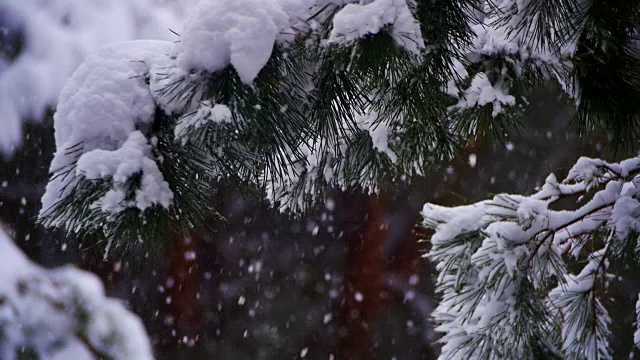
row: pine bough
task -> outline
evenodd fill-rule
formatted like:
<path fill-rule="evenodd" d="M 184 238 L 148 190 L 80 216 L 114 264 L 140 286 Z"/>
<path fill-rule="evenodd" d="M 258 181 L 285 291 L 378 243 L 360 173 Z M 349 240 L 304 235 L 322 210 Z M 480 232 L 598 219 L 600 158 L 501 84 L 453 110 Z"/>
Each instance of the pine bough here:
<path fill-rule="evenodd" d="M 597 159 L 581 158 L 570 171 L 566 179 L 560 184 L 552 173 L 538 192 L 530 196 L 500 194 L 489 200 L 466 206 L 448 208 L 426 203 L 423 212 L 426 226 L 435 230 L 431 240 L 432 247 L 427 256 L 435 262 L 438 271 L 437 290 L 442 298 L 433 315 L 443 336 L 442 359 L 530 359 L 538 358 L 587 359 L 611 359 L 608 305 L 612 305 L 608 289 L 616 278 L 614 268 L 637 263 L 640 249 L 640 158 L 633 158 L 614 164 Z M 570 210 L 553 209 L 564 198 L 578 199 L 580 206 Z M 635 332 L 635 343 L 640 346 L 640 331 Z"/>
<path fill-rule="evenodd" d="M 580 129 L 608 128 L 634 138 L 639 99 L 633 96 L 640 88 L 638 59 L 631 50 L 640 16 L 637 1 L 522 0 L 370 0 L 205 0 L 195 7 L 177 42 L 142 41 L 111 44 L 87 58 L 63 89 L 55 116 L 56 152 L 50 168 L 51 174 L 39 220 L 50 228 L 62 228 L 83 238 L 106 239 L 105 249 L 125 250 L 160 243 L 171 230 L 185 235 L 206 223 L 217 208 L 209 201 L 216 190 L 215 183 L 221 179 L 266 196 L 279 208 L 298 214 L 325 196 L 328 188 L 357 188 L 374 193 L 384 181 L 398 181 L 426 174 L 450 159 L 470 135 L 503 139 L 508 130 L 517 125 L 527 104 L 525 94 L 534 84 L 555 79 L 577 101 Z M 613 94 L 603 103 L 601 93 Z"/>

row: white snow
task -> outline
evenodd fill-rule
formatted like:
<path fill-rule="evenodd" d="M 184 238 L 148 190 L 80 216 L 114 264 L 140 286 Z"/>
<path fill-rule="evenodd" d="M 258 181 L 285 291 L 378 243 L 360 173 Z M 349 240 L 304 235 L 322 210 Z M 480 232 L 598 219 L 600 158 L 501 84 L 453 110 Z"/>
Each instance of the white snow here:
<path fill-rule="evenodd" d="M 602 285 L 606 286 L 612 275 L 608 272 L 610 257 L 609 250 L 615 242 L 631 241 L 633 247 L 637 246 L 637 233 L 640 228 L 640 207 L 638 181 L 640 166 L 640 156 L 616 164 L 597 159 L 580 158 L 561 184 L 551 174 L 539 192 L 529 196 L 500 194 L 489 200 L 466 206 L 447 208 L 425 203 L 423 211 L 425 225 L 436 230 L 431 239 L 432 249 L 428 255 L 436 264 L 438 275 L 437 288 L 443 299 L 434 312 L 439 331 L 444 331 L 442 357 L 452 356 L 461 348 L 472 354 L 476 349 L 464 344 L 478 336 L 495 338 L 494 345 L 509 344 L 516 347 L 508 351 L 519 351 L 515 340 L 508 331 L 521 310 L 516 306 L 519 287 L 514 282 L 524 278 L 538 291 L 544 290 L 550 282 L 559 280 L 556 287 L 544 295 L 546 312 L 558 316 L 548 320 L 556 322 L 561 329 L 562 350 L 566 354 L 575 352 L 588 359 L 610 357 L 608 343 L 610 317 L 601 300 L 602 293 L 595 290 Z M 582 194 L 590 190 L 594 192 L 593 198 L 571 210 L 553 210 L 549 205 L 564 195 Z M 605 244 L 603 249 L 588 253 L 587 237 L 596 232 L 603 235 L 597 239 Z M 576 274 L 569 271 L 569 259 L 587 257 L 588 261 Z M 487 333 L 488 327 L 500 330 Z"/>
<path fill-rule="evenodd" d="M 201 72 L 194 73 L 185 71 L 175 65 L 175 48 L 171 50 L 171 61 L 165 66 L 156 66 L 154 71 L 150 71 L 150 79 L 149 88 L 157 105 L 167 114 L 178 115 L 195 111 L 202 99 L 204 87 L 204 82 L 202 81 Z M 195 95 L 191 95 L 195 92 Z"/>
<path fill-rule="evenodd" d="M 596 295 L 597 282 L 606 277 L 605 273 L 608 267 L 608 261 L 606 257 L 607 248 L 596 251 L 589 255 L 589 261 L 579 274 L 574 276 L 570 274 L 566 276 L 566 284 L 561 284 L 549 293 L 549 300 L 554 306 L 556 312 L 560 312 L 566 320 L 562 325 L 562 331 L 563 349 L 569 352 L 577 344 L 584 343 L 583 347 L 587 350 L 584 354 L 586 359 L 593 360 L 606 358 L 610 359 L 608 341 L 609 331 L 608 326 L 611 321 L 607 310 Z M 586 321 L 575 321 L 583 318 L 590 319 Z M 588 305 L 584 305 L 585 299 Z"/>
<path fill-rule="evenodd" d="M 288 16 L 282 9 L 277 1 L 253 0 L 202 0 L 185 23 L 185 27 L 177 47 L 178 56 L 177 65 L 186 72 L 194 69 L 212 72 L 219 71 L 231 63 L 244 83 L 251 84 L 270 57 L 278 35 L 281 30 L 288 27 Z"/>
<path fill-rule="evenodd" d="M 51 165 L 52 172 L 72 165 L 80 155 L 97 149 L 113 151 L 122 147 L 136 129 L 143 128 L 152 121 L 156 108 L 154 99 L 145 80 L 150 75 L 152 65 L 160 69 L 164 68 L 169 60 L 168 55 L 173 46 L 172 42 L 141 40 L 104 46 L 99 52 L 92 54 L 74 74 L 62 93 L 54 121 L 56 146 L 57 150 Z M 56 178 L 49 182 L 42 200 L 43 206 L 41 214 L 46 214 L 57 201 L 66 196 L 70 190 L 69 182 L 75 181 L 73 176 Z M 146 185 L 150 189 L 157 185 L 161 187 L 161 175 Z M 106 203 L 113 204 L 118 194 L 112 193 Z M 154 199 L 166 198 L 166 193 L 159 197 L 150 195 Z M 145 169 L 152 172 L 149 164 Z M 122 150 L 123 155 L 130 150 Z M 149 150 L 145 157 L 150 158 Z"/>
<path fill-rule="evenodd" d="M 54 359 L 97 360 L 89 350 L 88 345 L 110 358 L 119 359 L 153 359 L 151 346 L 141 321 L 124 307 L 118 300 L 106 298 L 100 280 L 93 274 L 68 266 L 51 270 L 44 269 L 32 263 L 13 243 L 0 228 L 0 297 L 3 301 L 0 305 L 0 333 L 4 334 L 0 346 L 0 359 L 14 360 L 19 349 L 26 348 L 36 351 L 41 359 Z"/>
<path fill-rule="evenodd" d="M 517 103 L 514 96 L 508 94 L 508 90 L 503 82 L 500 81 L 492 85 L 485 73 L 478 73 L 473 79 L 470 86 L 464 90 L 457 104 L 452 106 L 450 110 L 455 111 L 462 111 L 467 109 L 471 109 L 484 106 L 488 104 L 492 104 L 492 116 L 495 117 L 503 112 L 503 107 L 513 106 Z"/>
<path fill-rule="evenodd" d="M 186 130 L 190 128 L 197 129 L 210 122 L 213 123 L 223 123 L 232 122 L 232 114 L 230 110 L 226 105 L 220 104 L 212 104 L 210 100 L 206 100 L 201 103 L 197 111 L 193 112 L 182 117 L 177 124 L 174 131 L 175 137 L 179 138 L 184 135 Z"/>
<path fill-rule="evenodd" d="M 348 4 L 336 13 L 333 19 L 332 30 L 326 44 L 348 45 L 367 35 L 380 33 L 386 26 L 391 26 L 391 34 L 395 41 L 409 52 L 419 57 L 425 49 L 424 41 L 421 33 L 420 26 L 406 0 L 376 0 L 363 4 Z"/>
<path fill-rule="evenodd" d="M 593 159 L 585 157 L 580 157 L 567 176 L 567 180 L 574 181 L 582 181 L 586 183 L 588 189 L 601 182 L 601 179 L 604 174 L 602 167 L 607 166 L 607 163 L 599 159 Z"/>
<path fill-rule="evenodd" d="M 356 115 L 355 120 L 358 127 L 368 133 L 371 138 L 373 146 L 377 151 L 387 156 L 393 163 L 397 163 L 397 156 L 393 150 L 389 146 L 389 140 L 390 130 L 384 120 L 379 118 L 377 112 L 371 110 L 369 113 L 361 115 Z"/>
<path fill-rule="evenodd" d="M 630 235 L 632 231 L 636 233 L 640 232 L 640 201 L 637 200 L 630 196 L 621 196 L 615 203 L 611 211 L 611 218 L 609 222 L 615 229 L 618 237 L 623 239 Z"/>
<path fill-rule="evenodd" d="M 500 115 L 505 109 L 516 105 L 516 99 L 511 93 L 511 89 L 517 77 L 523 76 L 530 72 L 542 73 L 546 78 L 554 78 L 561 83 L 565 81 L 559 74 L 564 73 L 561 53 L 566 55 L 568 50 L 564 48 L 560 51 L 544 46 L 532 46 L 529 37 L 525 38 L 522 31 L 510 31 L 511 27 L 519 22 L 523 16 L 517 13 L 523 10 L 530 0 L 503 0 L 495 3 L 483 2 L 484 12 L 480 23 L 472 24 L 471 29 L 474 34 L 471 47 L 458 45 L 460 51 L 466 54 L 466 59 L 478 65 L 481 70 L 471 78 L 471 86 L 463 86 L 463 82 L 450 81 L 445 92 L 459 99 L 458 103 L 450 108 L 451 111 L 460 112 L 466 109 L 472 109 L 478 106 L 491 105 L 493 118 Z M 504 65 L 500 68 L 492 67 L 491 82 L 484 68 L 484 56 L 501 58 L 508 66 Z M 460 70 L 455 66 L 455 73 L 459 74 L 462 80 L 469 80 L 469 76 L 464 69 Z"/>
<path fill-rule="evenodd" d="M 110 177 L 113 182 L 113 188 L 106 193 L 95 205 L 105 212 L 117 213 L 129 207 L 134 207 L 143 211 L 154 205 L 160 205 L 165 208 L 170 207 L 173 196 L 168 184 L 164 179 L 154 160 L 147 140 L 139 130 L 130 134 L 126 142 L 119 148 L 113 151 L 96 149 L 83 154 L 78 160 L 75 174 L 92 180 Z M 135 199 L 126 199 L 127 183 L 135 175 L 141 175 L 140 188 L 136 190 Z"/>
<path fill-rule="evenodd" d="M 51 1 L 29 0 L 2 0 L 0 4 L 0 23 L 8 34 L 24 33 L 24 48 L 16 59 L 8 62 L 0 56 L 0 128 L 0 151 L 7 155 L 22 142 L 22 120 L 41 121 L 47 108 L 56 106 L 61 91 L 72 74 L 87 56 L 108 43 L 142 38 L 172 40 L 177 37 L 168 30 L 181 31 L 180 17 L 174 3 L 187 3 L 194 0 L 161 1 L 157 0 L 59 0 Z"/>

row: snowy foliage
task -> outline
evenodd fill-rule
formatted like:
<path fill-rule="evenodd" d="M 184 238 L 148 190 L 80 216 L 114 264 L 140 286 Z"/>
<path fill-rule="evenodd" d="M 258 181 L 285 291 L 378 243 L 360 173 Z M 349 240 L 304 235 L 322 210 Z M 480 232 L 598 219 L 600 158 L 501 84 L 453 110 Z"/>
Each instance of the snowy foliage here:
<path fill-rule="evenodd" d="M 47 109 L 56 106 L 60 92 L 72 74 L 87 56 L 105 44 L 134 39 L 154 39 L 173 40 L 177 37 L 168 30 L 180 31 L 180 15 L 175 3 L 186 4 L 194 0 L 169 0 L 158 6 L 159 0 L 62 0 L 48 1 L 26 0 L 3 0 L 0 4 L 0 41 L 3 45 L 0 55 L 0 111 L 3 115 L 0 124 L 0 151 L 7 155 L 22 142 L 22 120 L 40 121 Z"/>
<path fill-rule="evenodd" d="M 141 321 L 117 300 L 106 298 L 100 280 L 94 275 L 69 266 L 51 270 L 44 269 L 32 263 L 13 243 L 1 229 L 0 232 L 0 324 L 0 358 L 7 360 L 20 359 L 71 359 L 84 360 L 109 358 L 114 359 L 153 359 L 150 343 Z"/>
<path fill-rule="evenodd" d="M 333 17 L 331 34 L 327 40 L 327 44 L 350 44 L 370 34 L 377 34 L 386 26 L 392 26 L 391 35 L 398 44 L 417 56 L 421 56 L 422 52 L 425 48 L 424 40 L 421 35 L 420 25 L 413 15 L 406 0 L 375 0 L 364 5 L 358 4 L 348 4 Z"/>
<path fill-rule="evenodd" d="M 188 71 L 194 69 L 207 71 L 213 73 L 231 64 L 234 68 L 244 83 L 251 84 L 269 59 L 278 34 L 288 26 L 287 15 L 276 3 L 260 0 L 231 2 L 223 0 L 213 0 L 200 6 L 199 11 L 187 19 L 178 47 L 177 65 L 183 70 Z"/>
<path fill-rule="evenodd" d="M 458 1 L 447 3 L 407 0 L 348 1 L 344 0 L 209 0 L 192 7 L 178 42 L 128 42 L 111 44 L 90 56 L 71 79 L 62 94 L 55 118 L 57 152 L 50 167 L 52 178 L 43 199 L 42 223 L 82 234 L 100 232 L 123 239 L 145 240 L 138 235 L 166 233 L 167 224 L 187 230 L 197 226 L 216 209 L 201 195 L 213 193 L 213 182 L 227 178 L 262 192 L 281 209 L 299 213 L 324 195 L 327 188 L 359 188 L 369 192 L 378 191 L 382 181 L 407 179 L 427 173 L 453 156 L 455 149 L 471 135 L 502 137 L 517 124 L 527 103 L 524 93 L 537 82 L 555 79 L 582 105 L 587 99 L 574 91 L 580 82 L 573 59 L 584 33 L 591 31 L 584 21 L 593 15 L 588 5 L 576 8 L 571 0 L 563 0 L 557 6 L 544 0 Z M 121 155 L 130 153 L 122 148 L 137 130 L 136 141 L 148 141 L 132 165 Z M 90 176 L 77 164 L 107 160 L 112 171 L 101 171 L 102 176 Z M 114 178 L 116 168 L 127 168 L 126 175 Z M 586 116 L 583 124 L 601 124 Z"/>
<path fill-rule="evenodd" d="M 352 164 L 360 168 L 355 174 L 348 163 L 354 160 L 350 148 L 355 140 L 373 153 L 376 162 L 395 163 L 398 156 L 392 148 L 392 136 L 400 131 L 399 123 L 388 125 L 374 103 L 360 110 L 352 105 L 335 103 L 339 90 L 330 77 L 321 85 L 312 73 L 339 66 L 333 57 L 346 55 L 343 45 L 391 29 L 392 46 L 399 45 L 397 56 L 406 58 L 407 64 L 414 64 L 424 47 L 417 21 L 410 10 L 416 5 L 405 1 L 376 1 L 364 6 L 381 21 L 371 25 L 369 17 L 355 14 L 359 5 L 328 1 L 228 1 L 201 1 L 191 13 L 177 43 L 144 41 L 112 44 L 90 55 L 69 81 L 61 96 L 55 117 L 57 151 L 51 166 L 52 178 L 44 195 L 41 216 L 47 226 L 64 227 L 73 231 L 102 228 L 103 221 L 116 221 L 118 213 L 134 208 L 143 213 L 151 207 L 182 211 L 174 205 L 188 200 L 166 177 L 167 166 L 181 173 L 185 163 L 200 172 L 203 182 L 222 177 L 232 177 L 265 185 L 271 199 L 282 202 L 282 208 L 303 209 L 310 189 L 318 182 L 318 188 L 333 184 L 343 187 L 361 184 L 375 191 L 378 171 L 370 171 L 373 165 Z M 92 193 L 91 201 L 83 200 L 82 211 L 96 219 L 88 225 L 73 217 L 71 204 L 78 193 Z M 191 158 L 172 162 L 166 160 L 180 147 Z M 136 159 L 128 159 L 130 139 L 135 130 Z M 415 172 L 431 164 L 426 157 L 415 162 Z M 346 107 L 346 114 L 327 113 L 328 107 Z M 333 20 L 333 31 L 325 41 L 316 37 L 324 37 Z M 353 89 L 359 93 L 373 93 L 374 89 Z M 317 121 L 331 121 L 340 120 L 337 126 Z M 355 36 L 343 26 L 355 27 Z M 312 102 L 318 97 L 324 98 L 316 106 Z M 159 129 L 159 121 L 169 124 Z"/>
<path fill-rule="evenodd" d="M 570 171 L 566 179 L 560 184 L 552 174 L 536 194 L 529 196 L 500 194 L 489 200 L 466 206 L 447 208 L 427 203 L 422 210 L 426 226 L 436 230 L 431 239 L 432 248 L 428 255 L 436 264 L 438 272 L 437 289 L 443 299 L 433 315 L 444 335 L 441 358 L 519 358 L 608 359 L 612 357 L 609 342 L 611 336 L 608 309 L 613 305 L 608 290 L 612 281 L 616 281 L 615 270 L 638 261 L 640 225 L 640 158 L 632 158 L 616 164 L 597 159 L 581 158 Z M 558 209 L 556 204 L 566 198 L 578 200 L 579 206 L 569 210 Z"/>
<path fill-rule="evenodd" d="M 114 187 L 94 204 L 107 213 L 127 207 L 124 191 L 122 187 L 133 175 L 140 173 L 156 185 L 137 192 L 136 197 L 158 199 L 152 202 L 168 207 L 172 195 L 157 167 L 147 138 L 135 129 L 147 126 L 152 122 L 156 105 L 145 81 L 150 75 L 150 64 L 162 64 L 170 47 L 163 41 L 135 41 L 107 46 L 89 57 L 70 79 L 69 84 L 62 93 L 55 117 L 55 135 L 59 150 L 51 165 L 52 171 L 63 170 L 75 173 L 52 179 L 43 198 L 43 214 L 50 210 L 58 199 L 67 195 L 73 188 L 76 175 L 81 175 L 89 179 L 113 178 Z M 135 201 L 130 205 L 143 209 L 149 206 Z M 113 144 L 113 149 L 106 148 L 105 144 Z"/>

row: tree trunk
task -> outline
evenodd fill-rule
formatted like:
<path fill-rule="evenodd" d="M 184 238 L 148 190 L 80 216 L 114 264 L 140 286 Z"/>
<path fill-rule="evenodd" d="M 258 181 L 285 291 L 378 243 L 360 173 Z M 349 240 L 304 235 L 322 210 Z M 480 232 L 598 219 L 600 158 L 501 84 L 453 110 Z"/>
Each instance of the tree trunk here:
<path fill-rule="evenodd" d="M 200 273 L 197 258 L 199 238 L 196 234 L 189 237 L 183 237 L 173 231 L 172 236 L 172 247 L 169 255 L 170 263 L 165 285 L 166 291 L 165 312 L 167 325 L 171 325 L 174 338 L 177 343 L 192 346 L 196 344 L 203 326 L 203 316 L 199 301 Z"/>

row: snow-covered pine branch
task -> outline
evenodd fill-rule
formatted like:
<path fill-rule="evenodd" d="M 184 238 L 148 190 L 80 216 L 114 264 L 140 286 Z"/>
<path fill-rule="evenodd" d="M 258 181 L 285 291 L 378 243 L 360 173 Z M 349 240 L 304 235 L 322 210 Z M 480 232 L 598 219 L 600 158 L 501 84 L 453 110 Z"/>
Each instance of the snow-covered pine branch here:
<path fill-rule="evenodd" d="M 40 214 L 41 223 L 85 236 L 94 234 L 114 240 L 114 251 L 161 243 L 170 228 L 183 234 L 203 225 L 216 208 L 208 200 L 216 180 L 228 180 L 263 194 L 281 209 L 299 213 L 325 195 L 327 188 L 358 188 L 375 193 L 384 180 L 398 181 L 426 174 L 450 159 L 469 136 L 502 137 L 519 122 L 526 107 L 525 93 L 540 81 L 557 80 L 576 101 L 583 130 L 606 127 L 609 111 L 615 131 L 635 126 L 622 106 L 602 112 L 590 77 L 606 72 L 592 70 L 624 58 L 630 68 L 637 61 L 626 57 L 637 12 L 624 2 L 601 9 L 603 0 L 589 2 L 534 0 L 457 0 L 453 1 L 409 0 L 206 0 L 193 7 L 177 42 L 143 41 L 110 44 L 89 56 L 62 91 L 55 118 L 57 152 L 50 166 L 51 175 Z M 609 84 L 613 91 L 640 78 L 616 73 L 598 80 L 598 84 Z M 585 48 L 602 39 L 614 53 L 585 53 Z M 600 11 L 611 13 L 613 19 L 593 24 Z M 633 98 L 628 91 L 619 98 Z"/>
<path fill-rule="evenodd" d="M 454 136 L 449 133 L 446 116 L 447 96 L 437 90 L 445 83 L 432 81 L 440 106 L 434 110 L 414 98 L 421 92 L 407 92 L 403 85 L 395 96 L 394 84 L 413 82 L 425 46 L 414 14 L 415 2 L 402 0 L 378 0 L 363 4 L 325 0 L 265 1 L 249 0 L 231 1 L 203 1 L 192 12 L 177 43 L 144 41 L 112 44 L 88 57 L 63 90 L 55 117 L 57 147 L 40 217 L 45 225 L 85 235 L 97 232 L 119 241 L 114 248 L 125 249 L 137 246 L 138 240 L 157 239 L 170 228 L 187 233 L 216 211 L 206 198 L 213 193 L 212 182 L 223 177 L 266 190 L 271 200 L 280 202 L 283 209 L 303 210 L 314 197 L 328 187 L 361 186 L 375 192 L 382 176 L 400 177 L 403 173 L 421 173 L 452 154 Z M 412 137 L 405 151 L 395 150 L 404 131 Z M 429 125 L 416 119 L 431 114 Z M 423 87 L 433 80 L 423 78 L 416 86 Z M 391 171 L 400 166 L 404 171 Z"/>
<path fill-rule="evenodd" d="M 579 159 L 563 182 L 559 183 L 552 173 L 537 193 L 529 196 L 500 194 L 489 200 L 466 206 L 448 208 L 430 204 L 425 205 L 423 211 L 426 226 L 435 230 L 431 240 L 432 248 L 427 255 L 436 265 L 438 271 L 437 290 L 443 298 L 433 315 L 443 336 L 441 359 L 466 358 L 518 358 L 611 359 L 609 319 L 607 308 L 610 303 L 609 284 L 616 280 L 611 268 L 638 261 L 640 225 L 640 158 L 632 158 L 616 164 L 584 157 Z M 558 209 L 556 203 L 567 197 L 579 201 L 573 209 Z M 628 333 L 615 336 L 632 336 Z"/>
<path fill-rule="evenodd" d="M 153 359 L 151 347 L 145 330 L 139 318 L 130 312 L 118 300 L 106 298 L 101 281 L 94 275 L 69 266 L 51 270 L 44 269 L 34 264 L 18 249 L 4 232 L 0 229 L 0 301 L 0 358 L 5 360 L 24 359 L 66 359 L 87 360 L 110 359 Z"/>

